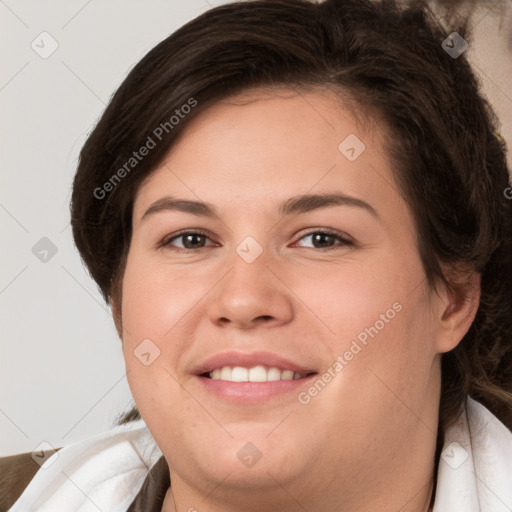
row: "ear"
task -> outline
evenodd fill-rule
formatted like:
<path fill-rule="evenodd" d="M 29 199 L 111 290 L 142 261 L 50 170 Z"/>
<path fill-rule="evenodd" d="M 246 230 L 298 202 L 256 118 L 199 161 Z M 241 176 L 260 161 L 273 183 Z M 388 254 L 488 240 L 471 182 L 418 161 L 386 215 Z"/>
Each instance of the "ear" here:
<path fill-rule="evenodd" d="M 442 289 L 439 290 L 440 306 L 438 310 L 439 330 L 439 334 L 437 342 L 437 351 L 440 353 L 448 352 L 456 347 L 468 331 L 475 318 L 479 306 L 481 291 L 481 275 L 475 271 L 467 272 L 466 270 L 461 277 L 460 273 L 456 278 L 453 274 L 451 276 L 447 276 L 451 286 L 442 285 Z"/>

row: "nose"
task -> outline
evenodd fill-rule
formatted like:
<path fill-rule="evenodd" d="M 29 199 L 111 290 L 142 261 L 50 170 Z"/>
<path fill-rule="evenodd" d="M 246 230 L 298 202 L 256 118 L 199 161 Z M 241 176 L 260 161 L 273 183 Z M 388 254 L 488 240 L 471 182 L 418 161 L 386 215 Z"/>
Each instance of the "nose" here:
<path fill-rule="evenodd" d="M 229 325 L 236 328 L 246 330 L 264 325 L 271 327 L 285 324 L 293 318 L 294 311 L 292 299 L 293 295 L 279 274 L 279 265 L 272 265 L 264 251 L 257 259 L 249 263 L 236 253 L 230 261 L 230 270 L 212 292 L 208 310 L 208 316 L 213 323 L 221 327 Z"/>

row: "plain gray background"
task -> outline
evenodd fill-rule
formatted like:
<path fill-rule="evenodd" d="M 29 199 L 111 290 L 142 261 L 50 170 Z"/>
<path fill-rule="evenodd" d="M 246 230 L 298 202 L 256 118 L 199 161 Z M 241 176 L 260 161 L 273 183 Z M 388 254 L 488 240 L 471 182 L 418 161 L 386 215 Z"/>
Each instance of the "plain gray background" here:
<path fill-rule="evenodd" d="M 86 438 L 110 428 L 118 415 L 131 405 L 131 396 L 126 379 L 121 347 L 108 309 L 104 304 L 94 282 L 87 276 L 72 241 L 68 209 L 72 181 L 80 148 L 113 93 L 131 68 L 148 50 L 186 22 L 223 1 L 186 0 L 174 1 L 70 0 L 66 2 L 33 0 L 0 0 L 0 36 L 1 40 L 0 85 L 1 124 L 0 211 L 1 262 L 0 271 L 0 455 L 31 451 L 43 440 L 57 447 Z M 512 2 L 507 0 L 480 3 L 471 20 L 476 32 L 467 54 L 501 120 L 501 131 L 510 146 L 512 139 L 512 63 L 511 52 Z M 46 55 L 56 43 L 59 47 L 50 56 Z"/>

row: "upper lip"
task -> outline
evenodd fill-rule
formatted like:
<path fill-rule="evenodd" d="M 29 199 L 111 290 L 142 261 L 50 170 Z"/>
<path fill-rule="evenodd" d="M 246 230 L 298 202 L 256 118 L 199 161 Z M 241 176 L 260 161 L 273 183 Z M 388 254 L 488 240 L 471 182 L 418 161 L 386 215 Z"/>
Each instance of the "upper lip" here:
<path fill-rule="evenodd" d="M 298 373 L 304 374 L 316 372 L 304 365 L 297 363 L 275 353 L 264 351 L 247 352 L 233 351 L 227 351 L 218 353 L 206 359 L 197 365 L 192 370 L 193 374 L 200 375 L 225 366 L 237 366 L 249 368 L 260 365 L 268 367 L 276 367 L 282 370 L 291 370 Z"/>

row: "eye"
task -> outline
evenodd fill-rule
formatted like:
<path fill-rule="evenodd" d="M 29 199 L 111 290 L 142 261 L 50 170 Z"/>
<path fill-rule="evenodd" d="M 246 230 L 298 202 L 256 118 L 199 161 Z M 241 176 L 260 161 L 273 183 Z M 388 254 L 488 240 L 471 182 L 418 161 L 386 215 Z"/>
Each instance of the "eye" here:
<path fill-rule="evenodd" d="M 206 233 L 201 231 L 185 231 L 164 240 L 160 245 L 162 247 L 170 247 L 186 251 L 192 251 L 206 247 L 206 241 L 210 239 Z M 302 240 L 312 236 L 313 248 L 328 250 L 341 246 L 352 246 L 355 244 L 346 236 L 341 233 L 322 230 L 317 230 L 302 236 L 299 240 Z M 175 245 L 174 241 L 181 241 L 181 245 Z M 332 245 L 338 240 L 338 245 Z"/>
<path fill-rule="evenodd" d="M 206 246 L 204 242 L 209 239 L 206 233 L 199 231 L 186 231 L 167 239 L 162 242 L 161 246 L 168 247 L 176 247 L 172 242 L 176 240 L 180 240 L 182 242 L 182 246 L 177 246 L 178 249 L 187 250 L 191 250 L 200 249 Z"/>
<path fill-rule="evenodd" d="M 301 237 L 300 240 L 312 237 L 313 248 L 324 249 L 328 250 L 333 249 L 337 247 L 344 246 L 353 246 L 354 242 L 350 240 L 347 236 L 341 233 L 328 231 L 324 230 L 316 230 L 318 231 L 313 231 Z M 331 244 L 337 241 L 341 242 L 337 246 Z"/>

